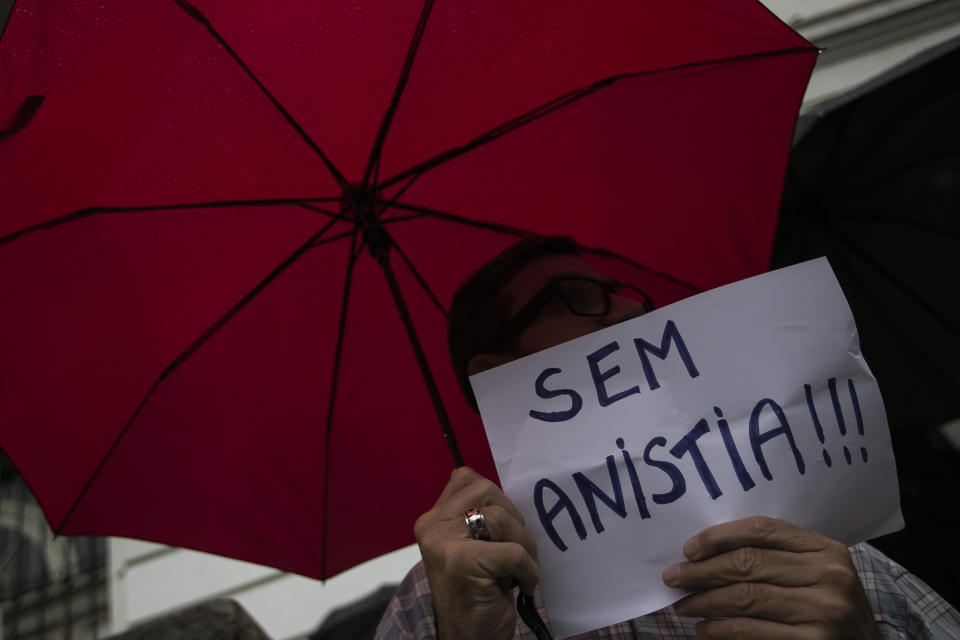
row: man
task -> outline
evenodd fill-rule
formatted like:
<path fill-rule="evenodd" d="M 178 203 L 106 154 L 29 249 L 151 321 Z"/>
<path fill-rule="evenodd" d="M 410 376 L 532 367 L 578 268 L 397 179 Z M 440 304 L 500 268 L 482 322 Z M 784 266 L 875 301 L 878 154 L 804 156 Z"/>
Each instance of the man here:
<path fill-rule="evenodd" d="M 849 549 L 839 542 L 779 520 L 757 517 L 712 526 L 682 544 L 688 561 L 665 569 L 662 578 L 667 585 L 696 592 L 669 608 L 586 635 L 598 638 L 960 638 L 960 615 L 923 583 L 865 543 Z M 408 574 L 382 619 L 377 638 L 503 639 L 534 636 L 515 616 L 513 588 L 532 594 L 539 579 L 536 546 L 518 510 L 494 483 L 466 467 L 455 470 L 433 508 L 418 519 L 414 530 L 424 560 Z M 647 296 L 613 282 L 582 257 L 573 239 L 558 237 L 523 240 L 484 265 L 460 287 L 454 298 L 449 321 L 450 349 L 455 371 L 467 398 L 476 406 L 466 377 L 647 312 L 650 308 Z M 471 538 L 464 513 L 478 507 L 490 541 Z"/>

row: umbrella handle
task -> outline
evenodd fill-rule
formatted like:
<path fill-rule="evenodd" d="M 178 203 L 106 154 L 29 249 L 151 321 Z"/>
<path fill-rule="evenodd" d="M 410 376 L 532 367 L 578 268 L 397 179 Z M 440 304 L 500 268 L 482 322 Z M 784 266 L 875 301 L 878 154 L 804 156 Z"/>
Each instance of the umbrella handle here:
<path fill-rule="evenodd" d="M 537 612 L 533 596 L 519 592 L 517 598 L 517 610 L 520 617 L 536 636 L 538 640 L 553 640 L 553 636 Z"/>

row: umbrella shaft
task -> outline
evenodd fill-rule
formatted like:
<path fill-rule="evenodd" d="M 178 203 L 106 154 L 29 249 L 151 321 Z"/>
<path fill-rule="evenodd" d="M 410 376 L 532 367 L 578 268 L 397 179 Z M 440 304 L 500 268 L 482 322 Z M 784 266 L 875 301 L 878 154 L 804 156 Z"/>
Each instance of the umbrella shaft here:
<path fill-rule="evenodd" d="M 375 251 L 374 254 L 384 273 L 422 374 L 443 432 L 444 437 L 452 456 L 456 467 L 464 466 L 464 463 L 454 433 L 421 344 L 417 336 L 413 323 L 392 269 L 387 251 Z"/>

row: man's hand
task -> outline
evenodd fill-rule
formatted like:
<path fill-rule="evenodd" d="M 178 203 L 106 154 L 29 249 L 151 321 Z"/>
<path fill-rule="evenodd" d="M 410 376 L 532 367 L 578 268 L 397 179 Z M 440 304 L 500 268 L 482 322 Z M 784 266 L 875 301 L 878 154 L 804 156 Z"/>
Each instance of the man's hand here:
<path fill-rule="evenodd" d="M 532 594 L 540 578 L 535 541 L 524 528 L 522 515 L 494 483 L 465 466 L 454 471 L 448 484 L 432 509 L 416 520 L 415 532 L 432 592 L 439 638 L 444 640 L 481 638 L 485 639 L 512 638 L 515 626 L 515 612 L 511 590 L 518 584 L 524 593 Z M 470 539 L 463 512 L 472 507 L 480 507 L 491 541 Z"/>
<path fill-rule="evenodd" d="M 668 586 L 698 591 L 677 603 L 675 608 L 679 614 L 707 618 L 696 625 L 699 638 L 879 639 L 880 635 L 865 593 L 847 548 L 838 542 L 780 520 L 764 517 L 751 517 L 710 527 L 688 540 L 682 550 L 690 561 L 667 567 L 662 578 Z"/>

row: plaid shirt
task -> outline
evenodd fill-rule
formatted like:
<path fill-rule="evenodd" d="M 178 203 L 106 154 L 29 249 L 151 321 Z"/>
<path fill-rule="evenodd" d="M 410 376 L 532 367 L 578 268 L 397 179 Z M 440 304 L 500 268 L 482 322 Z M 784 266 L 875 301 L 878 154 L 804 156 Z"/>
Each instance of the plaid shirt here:
<path fill-rule="evenodd" d="M 859 574 L 883 637 L 890 640 L 917 639 L 960 640 L 960 614 L 924 583 L 870 545 L 862 543 L 850 548 L 852 558 Z M 431 593 L 422 561 L 408 573 L 385 611 L 375 637 L 382 640 L 423 640 L 436 638 L 436 631 Z M 660 611 L 578 636 L 580 640 L 595 639 L 636 640 L 695 639 L 695 618 L 682 617 L 670 606 Z M 518 618 L 514 639 L 535 640 L 534 636 Z M 543 618 L 547 619 L 538 592 L 537 597 L 538 610 Z"/>

